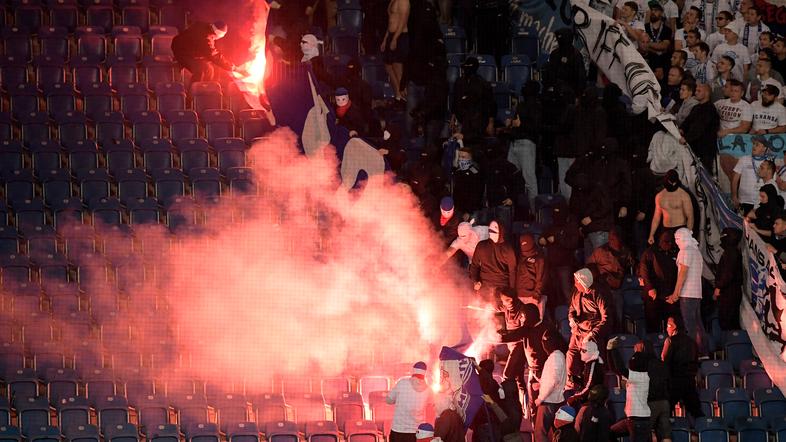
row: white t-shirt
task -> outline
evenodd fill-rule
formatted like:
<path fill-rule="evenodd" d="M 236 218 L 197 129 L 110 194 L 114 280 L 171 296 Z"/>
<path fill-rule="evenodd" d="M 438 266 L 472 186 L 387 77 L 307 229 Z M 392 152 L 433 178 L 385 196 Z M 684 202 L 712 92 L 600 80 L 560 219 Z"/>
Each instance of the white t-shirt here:
<path fill-rule="evenodd" d="M 467 237 L 463 239 L 458 237 L 451 243 L 450 248 L 460 250 L 471 260 L 477 245 L 479 241 L 489 239 L 488 226 L 473 226 L 472 229 L 476 235 L 467 235 Z"/>
<path fill-rule="evenodd" d="M 736 26 L 738 38 L 738 43 L 739 43 L 747 47 L 749 54 L 752 55 L 758 52 L 759 40 L 759 36 L 762 32 L 771 31 L 767 25 L 760 21 L 759 25 L 749 25 L 743 20 L 736 20 L 728 26 Z M 746 42 L 746 35 L 747 37 L 747 45 Z"/>
<path fill-rule="evenodd" d="M 727 11 L 731 12 L 731 3 L 727 0 L 716 0 L 712 2 L 708 2 L 705 0 L 690 0 L 685 2 L 685 5 L 683 11 L 683 15 L 689 10 L 691 6 L 694 6 L 700 10 L 702 9 L 702 3 L 704 3 L 704 20 L 703 18 L 704 25 L 703 29 L 709 33 L 716 30 L 715 18 L 720 11 Z"/>
<path fill-rule="evenodd" d="M 548 357 L 544 364 L 540 382 L 540 390 L 543 394 L 538 395 L 544 403 L 558 404 L 564 401 L 564 397 L 563 393 L 567 379 L 566 362 L 565 354 L 559 350 L 554 350 Z"/>
<path fill-rule="evenodd" d="M 776 101 L 769 106 L 765 107 L 760 100 L 751 104 L 753 118 L 752 123 L 752 130 L 754 131 L 758 130 L 773 129 L 777 127 L 786 125 L 786 107 Z"/>
<path fill-rule="evenodd" d="M 721 32 L 717 31 L 710 34 L 707 38 L 706 42 L 710 49 L 711 54 L 718 45 L 725 43 L 725 37 Z"/>
<path fill-rule="evenodd" d="M 425 382 L 411 377 L 400 379 L 388 394 L 388 403 L 392 402 L 395 406 L 391 429 L 399 433 L 416 433 L 418 427 L 421 423 L 426 422 L 425 417 L 427 407 L 431 400 L 431 390 Z M 415 385 L 416 382 L 422 386 L 422 390 L 416 390 Z"/>
<path fill-rule="evenodd" d="M 755 101 L 759 101 L 761 96 L 761 91 L 765 86 L 769 85 L 773 85 L 777 87 L 779 92 L 780 97 L 780 92 L 783 86 L 780 82 L 772 77 L 759 81 L 757 85 L 754 86 L 752 81 L 748 83 L 745 96 L 746 100 L 752 103 Z"/>
<path fill-rule="evenodd" d="M 751 59 L 746 47 L 738 42 L 738 43 L 732 46 L 725 42 L 724 42 L 715 47 L 712 53 L 712 59 L 716 64 L 724 54 L 735 60 L 735 65 L 732 70 L 732 74 L 737 78 L 742 79 L 744 73 L 743 66 L 751 64 Z"/>
<path fill-rule="evenodd" d="M 741 121 L 752 121 L 752 113 L 750 104 L 743 99 L 736 103 L 732 103 L 730 98 L 715 101 L 715 105 L 720 117 L 720 125 L 722 129 L 730 129 L 739 126 Z"/>
<path fill-rule="evenodd" d="M 764 181 L 758 176 L 758 171 L 763 160 L 754 160 L 750 154 L 739 158 L 733 170 L 736 173 L 740 174 L 740 180 L 738 192 L 738 196 L 740 203 L 745 204 L 756 205 L 759 201 L 759 189 L 764 185 Z"/>
<path fill-rule="evenodd" d="M 624 407 L 625 415 L 629 417 L 650 417 L 651 411 L 647 401 L 648 397 L 650 378 L 647 372 L 640 372 L 629 370 L 626 385 L 626 402 Z"/>
<path fill-rule="evenodd" d="M 664 2 L 660 1 L 664 11 L 664 16 L 666 19 L 677 18 L 679 17 L 679 8 L 676 3 L 672 0 L 668 0 Z"/>
<path fill-rule="evenodd" d="M 686 248 L 679 251 L 677 257 L 677 263 L 688 267 L 686 278 L 679 296 L 682 298 L 702 298 L 702 286 L 701 279 L 703 267 L 703 262 L 701 254 L 699 250 L 695 248 Z"/>

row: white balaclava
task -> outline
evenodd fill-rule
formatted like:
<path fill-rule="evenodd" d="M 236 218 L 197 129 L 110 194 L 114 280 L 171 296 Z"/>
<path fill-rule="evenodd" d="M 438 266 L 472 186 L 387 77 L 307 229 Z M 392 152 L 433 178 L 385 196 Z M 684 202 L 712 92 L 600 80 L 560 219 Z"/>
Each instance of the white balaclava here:
<path fill-rule="evenodd" d="M 319 55 L 319 45 L 321 42 L 312 34 L 307 34 L 302 37 L 300 44 L 301 50 L 303 54 L 301 61 L 306 62 L 315 57 Z"/>
<path fill-rule="evenodd" d="M 489 237 L 492 242 L 497 243 L 501 242 L 500 233 L 500 228 L 499 224 L 495 221 L 492 221 L 489 225 Z"/>
<path fill-rule="evenodd" d="M 679 229 L 675 233 L 675 242 L 680 250 L 691 248 L 698 249 L 698 243 L 692 235 L 691 230 L 684 227 Z"/>
<path fill-rule="evenodd" d="M 581 358 L 582 362 L 586 363 L 595 360 L 599 359 L 600 355 L 598 347 L 595 342 L 590 340 L 585 343 L 584 347 L 581 351 Z"/>

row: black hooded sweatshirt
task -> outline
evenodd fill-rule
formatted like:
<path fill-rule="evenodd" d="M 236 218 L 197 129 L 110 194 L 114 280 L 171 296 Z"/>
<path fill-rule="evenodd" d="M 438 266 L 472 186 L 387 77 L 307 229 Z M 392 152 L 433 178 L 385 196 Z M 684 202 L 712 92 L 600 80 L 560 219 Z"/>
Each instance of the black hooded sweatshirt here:
<path fill-rule="evenodd" d="M 523 316 L 523 321 L 521 327 L 509 333 L 502 335 L 502 342 L 513 342 L 522 341 L 529 369 L 539 380 L 542 373 L 542 369 L 549 355 L 543 345 L 544 334 L 556 332 L 551 325 L 541 320 L 537 305 L 528 303 L 521 306 L 521 312 Z"/>
<path fill-rule="evenodd" d="M 497 222 L 499 230 L 499 239 L 496 244 L 490 239 L 480 241 L 477 246 L 471 262 L 469 268 L 470 277 L 473 282 L 481 282 L 486 287 L 515 287 L 516 277 L 516 253 L 510 243 L 506 241 L 504 228 L 502 224 Z"/>
<path fill-rule="evenodd" d="M 215 48 L 214 43 L 207 37 L 214 33 L 211 23 L 201 22 L 196 22 L 178 34 L 172 41 L 171 48 L 177 60 L 198 59 L 209 61 L 226 70 L 232 69 L 232 63 L 225 59 L 219 51 Z"/>
<path fill-rule="evenodd" d="M 723 253 L 719 261 L 716 273 L 715 288 L 720 289 L 719 300 L 720 303 L 727 304 L 732 308 L 735 303 L 737 308 L 742 298 L 742 285 L 743 281 L 742 262 L 742 257 L 739 249 L 739 245 L 741 238 L 741 231 L 733 228 L 725 228 L 722 233 L 721 242 Z"/>
<path fill-rule="evenodd" d="M 523 234 L 519 237 L 520 253 L 516 271 L 516 290 L 518 298 L 531 298 L 540 299 L 543 293 L 546 272 L 545 263 L 545 259 L 535 243 L 535 239 L 533 235 L 529 234 Z"/>
<path fill-rule="evenodd" d="M 587 174 L 579 173 L 575 177 L 572 183 L 566 183 L 572 186 L 572 190 L 570 202 L 570 208 L 571 212 L 579 223 L 586 217 L 590 217 L 591 221 L 587 226 L 581 225 L 580 229 L 585 235 L 589 233 L 601 231 L 610 231 L 614 226 L 614 219 L 612 211 L 612 202 L 609 193 L 609 189 L 604 189 L 599 185 L 593 182 Z"/>
<path fill-rule="evenodd" d="M 560 201 L 552 209 L 552 225 L 546 228 L 541 237 L 546 240 L 545 248 L 546 252 L 546 263 L 549 268 L 566 267 L 573 267 L 575 257 L 574 252 L 578 248 L 579 240 L 579 232 L 576 221 L 570 217 L 567 203 Z M 554 237 L 554 242 L 549 242 L 547 238 Z"/>
<path fill-rule="evenodd" d="M 774 185 L 768 184 L 761 187 L 760 191 L 765 193 L 768 198 L 768 202 L 760 205 L 755 211 L 756 218 L 754 223 L 758 229 L 771 231 L 773 227 L 775 217 L 778 216 L 783 209 L 783 198 L 779 196 L 777 190 Z"/>
<path fill-rule="evenodd" d="M 668 235 L 661 235 L 658 243 L 651 246 L 643 252 L 639 262 L 638 271 L 638 275 L 643 284 L 643 291 L 642 296 L 646 296 L 650 290 L 655 289 L 657 293 L 658 298 L 663 299 L 672 293 L 676 284 L 678 269 L 676 262 L 678 250 L 674 244 L 673 238 L 668 237 Z"/>

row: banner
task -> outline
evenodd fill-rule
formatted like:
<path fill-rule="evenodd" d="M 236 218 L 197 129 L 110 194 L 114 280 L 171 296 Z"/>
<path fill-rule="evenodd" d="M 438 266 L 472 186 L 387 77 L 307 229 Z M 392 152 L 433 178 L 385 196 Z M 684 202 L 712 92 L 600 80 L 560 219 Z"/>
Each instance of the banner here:
<path fill-rule="evenodd" d="M 781 156 L 786 148 L 786 133 L 782 134 L 755 135 L 745 134 L 731 134 L 718 139 L 718 148 L 719 154 L 726 155 L 730 155 L 734 157 L 739 157 L 751 155 L 752 145 L 752 138 L 755 136 L 763 136 L 770 142 L 771 148 L 769 152 L 777 157 Z"/>
<path fill-rule="evenodd" d="M 534 28 L 537 33 L 541 54 L 549 54 L 558 47 L 553 32 L 559 29 L 570 26 L 572 22 L 571 4 L 569 0 L 510 0 L 511 19 L 513 28 L 524 27 Z"/>
<path fill-rule="evenodd" d="M 442 347 L 439 357 L 441 373 L 440 385 L 446 393 L 451 394 L 457 407 L 457 411 L 464 421 L 465 428 L 470 425 L 476 414 L 484 403 L 483 394 L 474 361 L 465 355 L 449 347 Z"/>
<path fill-rule="evenodd" d="M 744 250 L 747 264 L 746 269 L 748 285 L 744 287 L 746 296 L 743 302 L 747 304 L 743 310 L 750 309 L 748 315 L 742 314 L 743 328 L 747 330 L 755 347 L 756 353 L 760 357 L 769 376 L 782 391 L 786 391 L 786 366 L 782 365 L 786 362 L 786 308 L 786 286 L 778 268 L 777 260 L 768 250 L 767 245 L 758 234 L 750 229 L 746 223 L 744 231 L 745 235 Z"/>

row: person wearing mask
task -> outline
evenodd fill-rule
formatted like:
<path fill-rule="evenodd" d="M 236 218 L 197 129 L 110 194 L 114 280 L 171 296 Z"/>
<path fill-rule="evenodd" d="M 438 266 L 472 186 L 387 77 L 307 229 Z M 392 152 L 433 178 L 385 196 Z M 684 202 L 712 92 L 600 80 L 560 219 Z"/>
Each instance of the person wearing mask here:
<path fill-rule="evenodd" d="M 519 220 L 523 219 L 529 210 L 526 194 L 526 186 L 520 173 L 515 166 L 507 160 L 507 143 L 496 140 L 491 143 L 487 143 L 484 156 L 487 160 L 484 168 L 485 186 L 486 192 L 485 196 L 487 207 L 487 213 L 504 223 L 507 228 L 511 228 L 514 219 Z"/>
<path fill-rule="evenodd" d="M 534 402 L 536 413 L 534 440 L 538 442 L 542 441 L 547 442 L 551 440 L 550 431 L 555 422 L 555 416 L 564 400 L 564 392 L 567 376 L 565 355 L 567 351 L 567 344 L 559 333 L 545 333 L 542 338 L 542 344 L 545 352 L 548 356 L 543 366 L 543 371 L 540 381 L 539 397 Z"/>
<path fill-rule="evenodd" d="M 606 402 L 608 398 L 608 390 L 603 384 L 598 384 L 591 388 L 588 395 L 588 401 L 580 408 L 575 421 L 575 428 L 578 433 L 580 442 L 605 442 L 609 441 L 611 421 L 611 416 L 606 406 Z"/>
<path fill-rule="evenodd" d="M 496 220 L 492 220 L 489 224 L 489 239 L 478 243 L 469 268 L 470 278 L 474 284 L 474 289 L 485 301 L 493 301 L 496 305 L 495 292 L 498 287 L 515 287 L 516 268 L 517 264 L 516 254 L 511 244 L 505 240 L 505 232 L 502 225 Z"/>
<path fill-rule="evenodd" d="M 571 397 L 567 399 L 567 403 L 574 407 L 578 407 L 585 403 L 589 398 L 590 391 L 594 386 L 603 385 L 605 374 L 605 364 L 600 355 L 600 351 L 596 342 L 591 340 L 585 342 L 581 351 L 581 359 L 584 364 L 583 372 L 581 378 L 583 383 L 573 385 L 569 382 L 565 387 L 571 389 L 578 385 L 577 391 Z"/>
<path fill-rule="evenodd" d="M 546 87 L 555 86 L 561 82 L 563 82 L 569 86 L 576 96 L 581 96 L 586 84 L 587 76 L 583 58 L 580 52 L 574 45 L 574 34 L 572 28 L 558 28 L 554 33 L 557 44 L 557 48 L 551 53 L 543 73 L 544 78 L 543 82 Z"/>
<path fill-rule="evenodd" d="M 609 190 L 596 183 L 587 174 L 580 172 L 571 180 L 570 185 L 574 188 L 570 200 L 571 214 L 579 221 L 581 233 L 584 237 L 584 244 L 585 256 L 590 256 L 596 248 L 600 247 L 608 242 L 608 235 L 614 224 L 613 209 Z"/>
<path fill-rule="evenodd" d="M 760 100 L 756 101 L 751 104 L 752 114 L 752 123 L 750 133 L 757 135 L 780 133 L 786 132 L 786 107 L 777 101 L 780 93 L 780 88 L 772 84 L 768 84 L 763 86 L 760 92 Z"/>
<path fill-rule="evenodd" d="M 750 211 L 746 217 L 747 220 L 752 223 L 751 228 L 761 236 L 766 238 L 772 235 L 772 229 L 775 217 L 783 211 L 784 200 L 778 193 L 774 184 L 766 184 L 760 188 L 760 203 L 758 207 Z"/>
<path fill-rule="evenodd" d="M 677 310 L 675 306 L 666 302 L 666 297 L 673 292 L 677 277 L 677 269 L 676 260 L 678 251 L 674 243 L 673 232 L 668 230 L 664 230 L 659 233 L 657 245 L 651 245 L 642 255 L 639 261 L 638 272 L 644 303 L 646 329 L 648 333 L 653 333 L 663 331 L 663 318 L 677 314 Z"/>
<path fill-rule="evenodd" d="M 462 134 L 465 144 L 476 144 L 486 135 L 490 136 L 494 135 L 494 119 L 496 115 L 496 107 L 491 86 L 487 81 L 478 75 L 479 63 L 478 58 L 469 56 L 462 65 L 462 76 L 454 83 L 452 110 L 451 127 L 457 128 L 452 132 Z"/>
<path fill-rule="evenodd" d="M 568 107 L 563 115 L 561 123 L 563 132 L 555 141 L 555 152 L 557 156 L 560 188 L 560 192 L 566 199 L 570 199 L 573 185 L 566 181 L 566 175 L 575 159 L 590 151 L 596 146 L 601 146 L 606 138 L 607 130 L 607 117 L 599 102 L 597 89 L 593 87 L 587 87 L 580 97 L 578 104 Z"/>
<path fill-rule="evenodd" d="M 634 263 L 633 257 L 630 251 L 623 242 L 619 232 L 613 228 L 609 233 L 609 239 L 608 243 L 594 250 L 592 254 L 587 260 L 587 264 L 594 264 L 605 281 L 606 285 L 610 288 L 615 290 L 620 288 L 625 275 L 628 274 Z"/>
<path fill-rule="evenodd" d="M 698 102 L 680 124 L 680 131 L 683 136 L 679 142 L 683 144 L 688 144 L 700 159 L 706 170 L 712 173 L 714 169 L 715 161 L 717 154 L 717 139 L 716 135 L 720 122 L 717 110 L 711 101 L 711 90 L 708 84 L 697 84 L 695 91 L 695 98 Z"/>
<path fill-rule="evenodd" d="M 770 147 L 769 140 L 762 136 L 757 136 L 752 138 L 752 148 L 751 155 L 746 155 L 739 158 L 733 170 L 731 186 L 731 192 L 732 202 L 735 208 L 739 208 L 743 215 L 747 214 L 756 206 L 759 199 L 759 188 L 764 185 L 764 180 L 759 174 L 761 164 L 769 158 L 766 155 Z"/>
<path fill-rule="evenodd" d="M 631 168 L 628 160 L 621 155 L 618 139 L 611 137 L 607 137 L 597 150 L 597 155 L 593 155 L 588 175 L 597 176 L 603 188 L 616 190 L 611 193 L 612 212 L 618 224 L 624 223 L 627 219 L 631 196 Z"/>
<path fill-rule="evenodd" d="M 650 245 L 654 244 L 654 240 L 656 233 L 661 226 L 661 220 L 663 225 L 662 228 L 675 231 L 681 227 L 685 227 L 692 228 L 694 222 L 693 205 L 690 196 L 686 190 L 682 188 L 678 173 L 675 169 L 671 169 L 665 174 L 663 182 L 665 187 L 655 196 L 655 211 L 650 229 L 648 241 Z"/>
<path fill-rule="evenodd" d="M 519 299 L 523 302 L 537 305 L 540 313 L 541 318 L 545 317 L 544 313 L 547 297 L 544 292 L 544 286 L 546 274 L 545 258 L 538 249 L 533 235 L 526 233 L 519 236 L 520 253 L 516 271 L 516 293 Z"/>
<path fill-rule="evenodd" d="M 478 242 L 489 239 L 488 226 L 474 226 L 468 222 L 461 222 L 457 228 L 457 237 L 450 245 L 445 254 L 446 261 L 452 257 L 459 250 L 465 254 L 469 261 L 471 261 Z"/>
<path fill-rule="evenodd" d="M 586 368 L 585 351 L 587 342 L 595 341 L 603 343 L 604 349 L 610 323 L 608 304 L 609 295 L 602 284 L 595 284 L 592 272 L 587 268 L 583 268 L 574 273 L 575 285 L 575 290 L 569 306 L 568 317 L 571 330 L 571 335 L 566 362 L 571 385 L 576 385 L 574 381 L 581 373 L 583 364 Z M 585 382 L 590 380 L 584 377 Z M 575 359 L 580 356 L 579 360 Z"/>
<path fill-rule="evenodd" d="M 438 219 L 432 219 L 433 223 L 440 235 L 445 245 L 451 244 L 458 236 L 458 226 L 462 221 L 460 216 L 455 213 L 455 206 L 453 198 L 449 196 L 445 196 L 440 201 L 440 215 Z"/>
<path fill-rule="evenodd" d="M 515 379 L 519 390 L 518 397 L 524 397 L 527 390 L 527 382 L 524 376 L 524 371 L 526 362 L 526 358 L 524 353 L 523 334 L 524 330 L 522 328 L 525 322 L 525 318 L 523 310 L 524 304 L 516 295 L 515 291 L 509 287 L 502 287 L 497 290 L 500 297 L 501 307 L 497 310 L 504 314 L 505 330 L 499 330 L 500 335 L 504 337 L 509 336 L 519 337 L 520 339 L 507 343 L 508 351 L 508 356 L 503 374 L 503 379 Z"/>
<path fill-rule="evenodd" d="M 735 63 L 733 67 L 732 74 L 734 78 L 740 81 L 748 77 L 748 72 L 752 61 L 749 53 L 746 47 L 739 43 L 739 36 L 738 31 L 735 25 L 731 24 L 721 29 L 726 41 L 716 46 L 712 54 L 712 60 L 717 64 L 722 56 L 727 56 L 733 59 Z"/>
<path fill-rule="evenodd" d="M 541 127 L 542 108 L 538 96 L 540 84 L 529 80 L 522 89 L 522 97 L 517 106 L 515 116 L 511 123 L 513 140 L 508 153 L 507 160 L 518 168 L 525 183 L 528 198 L 530 202 L 530 207 L 534 207 L 534 201 L 538 193 L 536 171 L 536 153 Z"/>
<path fill-rule="evenodd" d="M 469 426 L 472 431 L 472 442 L 484 442 L 501 440 L 502 436 L 501 424 L 501 420 L 496 412 L 497 408 L 501 402 L 500 390 L 500 386 L 493 377 L 494 363 L 490 358 L 479 362 L 477 367 L 479 380 L 481 389 L 486 408 L 478 411 Z"/>
<path fill-rule="evenodd" d="M 687 411 L 696 419 L 705 416 L 701 410 L 697 388 L 696 379 L 698 368 L 698 356 L 696 342 L 686 334 L 680 318 L 672 316 L 667 319 L 667 336 L 662 352 L 662 359 L 669 373 L 670 379 L 670 401 L 672 409 L 678 402 L 682 401 Z"/>
<path fill-rule="evenodd" d="M 386 397 L 386 402 L 391 405 L 395 405 L 391 429 L 388 440 L 392 442 L 411 442 L 416 441 L 416 434 L 419 424 L 424 421 L 427 407 L 432 403 L 431 390 L 425 381 L 427 366 L 424 362 L 418 362 L 413 365 L 412 376 L 407 378 L 400 379 Z"/>
<path fill-rule="evenodd" d="M 608 341 L 607 347 L 609 358 L 609 364 L 612 370 L 626 381 L 626 400 L 624 408 L 625 418 L 612 425 L 610 429 L 612 435 L 617 436 L 628 434 L 631 442 L 651 442 L 651 413 L 648 403 L 650 379 L 648 370 L 649 366 L 648 356 L 644 351 L 643 345 L 638 346 L 625 368 L 623 358 L 618 349 L 619 343 L 619 336 Z"/>
<path fill-rule="evenodd" d="M 701 316 L 702 284 L 703 259 L 696 240 L 692 235 L 692 231 L 687 228 L 680 228 L 675 233 L 675 242 L 679 248 L 677 258 L 678 272 L 674 292 L 667 298 L 667 302 L 674 304 L 678 302 L 682 318 L 686 329 L 690 336 L 694 338 L 701 355 L 705 356 L 709 354 L 707 339 Z"/>
<path fill-rule="evenodd" d="M 716 272 L 715 286 L 713 294 L 713 298 L 718 304 L 719 325 L 723 331 L 737 330 L 741 329 L 739 318 L 740 306 L 742 299 L 742 292 L 743 274 L 741 266 L 742 260 L 740 249 L 741 231 L 734 228 L 724 228 L 721 235 L 721 244 L 723 251 Z"/>
<path fill-rule="evenodd" d="M 215 66 L 227 71 L 237 72 L 245 77 L 249 74 L 227 60 L 215 46 L 215 41 L 224 37 L 228 30 L 226 23 L 219 21 L 209 23 L 196 21 L 173 38 L 171 47 L 175 60 L 182 66 L 191 73 L 191 82 L 210 81 L 218 81 L 218 76 L 213 66 Z"/>
<path fill-rule="evenodd" d="M 564 405 L 557 410 L 554 417 L 554 428 L 551 440 L 551 442 L 579 442 L 580 440 L 574 422 L 577 414 L 575 408 L 567 405 Z"/>
<path fill-rule="evenodd" d="M 439 439 L 443 442 L 465 442 L 466 433 L 463 420 L 456 410 L 456 406 L 451 396 L 444 393 L 439 395 L 435 399 L 435 409 L 436 417 L 434 425 L 434 437 Z"/>
<path fill-rule="evenodd" d="M 346 128 L 349 132 L 349 137 L 364 137 L 368 135 L 368 124 L 367 119 L 360 108 L 355 106 L 350 99 L 349 93 L 346 88 L 341 87 L 336 89 L 335 93 L 336 113 L 336 123 L 341 126 Z"/>
<path fill-rule="evenodd" d="M 575 251 L 579 243 L 579 231 L 574 220 L 569 215 L 568 207 L 564 200 L 559 200 L 552 209 L 552 223 L 544 231 L 538 241 L 546 252 L 546 268 L 552 285 L 550 292 L 552 296 L 556 295 L 556 299 L 552 300 L 551 305 L 565 305 L 569 303 L 573 287 L 573 278 L 575 255 Z"/>
<path fill-rule="evenodd" d="M 482 202 L 484 191 L 484 179 L 479 164 L 473 160 L 473 151 L 467 146 L 459 148 L 457 166 L 452 173 L 452 192 L 456 209 L 464 221 L 468 221 L 475 216 L 476 213 L 482 209 Z"/>

